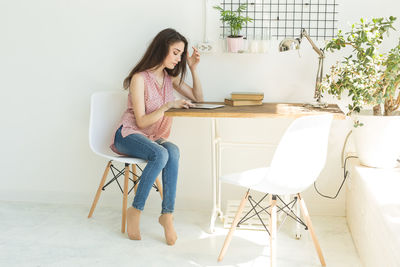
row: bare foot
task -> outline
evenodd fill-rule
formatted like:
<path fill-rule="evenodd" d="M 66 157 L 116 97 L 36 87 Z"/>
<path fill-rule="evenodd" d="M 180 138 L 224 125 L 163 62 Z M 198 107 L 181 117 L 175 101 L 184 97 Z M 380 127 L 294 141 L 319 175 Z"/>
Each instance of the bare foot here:
<path fill-rule="evenodd" d="M 141 240 L 140 229 L 140 219 L 141 211 L 132 207 L 129 207 L 127 210 L 127 231 L 129 239 L 134 240 Z"/>
<path fill-rule="evenodd" d="M 173 218 L 172 214 L 168 213 L 164 214 L 162 214 L 159 218 L 159 223 L 164 227 L 164 231 L 167 244 L 170 245 L 174 245 L 177 239 L 177 235 L 174 228 L 173 222 Z"/>

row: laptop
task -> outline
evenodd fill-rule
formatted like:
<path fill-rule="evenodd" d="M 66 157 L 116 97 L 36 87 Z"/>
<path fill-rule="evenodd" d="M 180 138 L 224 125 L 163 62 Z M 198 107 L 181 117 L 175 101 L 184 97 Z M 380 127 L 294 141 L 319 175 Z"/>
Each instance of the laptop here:
<path fill-rule="evenodd" d="M 223 107 L 225 106 L 222 104 L 213 104 L 197 103 L 193 103 L 195 106 L 189 108 L 200 109 L 213 109 Z"/>

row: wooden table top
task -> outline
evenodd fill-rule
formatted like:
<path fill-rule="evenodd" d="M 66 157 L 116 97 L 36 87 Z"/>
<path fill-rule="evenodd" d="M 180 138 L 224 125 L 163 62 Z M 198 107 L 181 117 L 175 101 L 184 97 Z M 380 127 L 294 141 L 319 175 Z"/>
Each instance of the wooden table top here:
<path fill-rule="evenodd" d="M 222 117 L 235 118 L 267 118 L 290 117 L 294 118 L 308 115 L 327 114 L 325 113 L 334 114 L 334 119 L 345 119 L 345 115 L 336 104 L 329 104 L 327 108 L 315 108 L 307 106 L 303 103 L 263 103 L 262 105 L 254 106 L 242 106 L 234 107 L 225 105 L 224 107 L 213 109 L 171 109 L 164 113 L 166 116 L 183 117 L 205 117 L 218 118 Z M 210 104 L 225 104 L 221 102 L 203 102 Z"/>

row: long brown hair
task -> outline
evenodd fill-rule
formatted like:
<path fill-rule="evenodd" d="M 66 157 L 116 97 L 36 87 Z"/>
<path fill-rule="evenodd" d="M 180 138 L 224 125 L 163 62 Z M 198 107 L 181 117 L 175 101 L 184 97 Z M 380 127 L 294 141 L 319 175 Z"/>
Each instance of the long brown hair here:
<path fill-rule="evenodd" d="M 181 61 L 172 69 L 166 69 L 167 73 L 171 76 L 176 77 L 181 73 L 180 84 L 184 79 L 186 72 L 187 48 L 188 43 L 185 37 L 172 28 L 168 28 L 163 30 L 156 35 L 147 49 L 143 57 L 124 80 L 123 85 L 124 89 L 128 89 L 133 75 L 135 74 L 161 65 L 168 54 L 170 45 L 171 45 L 177 42 L 184 42 L 184 50 L 182 54 Z"/>

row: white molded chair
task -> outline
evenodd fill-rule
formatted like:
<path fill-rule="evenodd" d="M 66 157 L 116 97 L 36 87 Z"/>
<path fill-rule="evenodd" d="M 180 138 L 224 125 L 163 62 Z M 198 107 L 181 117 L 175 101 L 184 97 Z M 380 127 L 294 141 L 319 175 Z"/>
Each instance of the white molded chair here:
<path fill-rule="evenodd" d="M 223 259 L 238 223 L 242 222 L 253 212 L 253 216 L 257 215 L 261 212 L 267 212 L 269 216 L 269 229 L 263 224 L 270 235 L 271 263 L 272 267 L 276 266 L 276 250 L 275 246 L 277 222 L 277 210 L 285 213 L 309 230 L 322 266 L 326 266 L 322 252 L 313 228 L 311 220 L 304 201 L 301 196 L 300 193 L 309 187 L 317 178 L 324 167 L 326 161 L 328 144 L 328 137 L 333 116 L 329 114 L 324 115 L 315 115 L 305 116 L 294 120 L 284 134 L 274 154 L 270 167 L 254 169 L 238 173 L 223 176 L 219 179 L 224 182 L 248 188 L 241 201 L 237 212 L 218 258 L 218 262 Z M 251 190 L 253 190 L 269 194 L 270 200 L 270 205 L 264 209 L 249 195 Z M 247 200 L 251 203 L 252 209 L 239 221 L 240 217 Z M 301 212 L 304 218 L 305 222 L 302 221 L 292 209 L 296 203 L 300 204 Z M 285 203 L 278 195 L 295 195 L 294 200 L 289 203 Z M 277 199 L 283 203 L 283 207 L 277 206 Z"/>
<path fill-rule="evenodd" d="M 116 181 L 123 194 L 122 216 L 121 233 L 125 232 L 127 201 L 128 194 L 132 189 L 128 191 L 128 184 L 129 180 L 133 181 L 133 187 L 136 194 L 137 185 L 140 179 L 136 171 L 136 167 L 141 168 L 136 164 L 148 162 L 146 160 L 124 156 L 120 156 L 114 153 L 109 147 L 114 133 L 123 113 L 126 109 L 127 105 L 127 96 L 126 92 L 100 92 L 94 93 L 91 97 L 90 124 L 89 129 L 89 139 L 90 147 L 94 153 L 109 160 L 98 188 L 88 216 L 89 219 L 93 214 L 100 196 L 102 190 L 112 182 Z M 117 169 L 112 163 L 112 161 L 120 162 L 125 164 L 125 168 L 121 170 Z M 162 188 L 159 180 L 157 177 L 155 188 L 159 191 L 162 199 Z M 114 177 L 104 186 L 105 182 L 110 169 Z M 124 184 L 122 189 L 117 179 L 124 174 Z M 129 165 L 132 165 L 132 171 L 129 170 Z M 132 180 L 130 177 L 132 173 Z"/>

